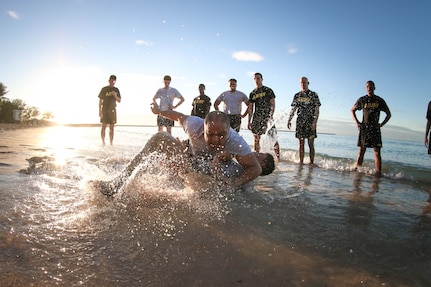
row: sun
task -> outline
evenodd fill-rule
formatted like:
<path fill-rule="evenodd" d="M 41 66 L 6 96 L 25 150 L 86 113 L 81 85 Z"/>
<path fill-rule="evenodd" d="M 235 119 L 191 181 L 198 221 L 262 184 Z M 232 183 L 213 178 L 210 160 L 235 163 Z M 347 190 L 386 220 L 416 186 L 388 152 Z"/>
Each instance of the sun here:
<path fill-rule="evenodd" d="M 98 121 L 98 93 L 100 89 L 101 83 L 107 82 L 100 75 L 100 69 L 91 67 L 86 67 L 58 66 L 47 70 L 38 77 L 37 84 L 34 89 L 34 96 L 31 96 L 32 106 L 38 107 L 41 112 L 51 112 L 54 117 L 53 121 L 60 124 L 83 123 L 94 123 Z"/>

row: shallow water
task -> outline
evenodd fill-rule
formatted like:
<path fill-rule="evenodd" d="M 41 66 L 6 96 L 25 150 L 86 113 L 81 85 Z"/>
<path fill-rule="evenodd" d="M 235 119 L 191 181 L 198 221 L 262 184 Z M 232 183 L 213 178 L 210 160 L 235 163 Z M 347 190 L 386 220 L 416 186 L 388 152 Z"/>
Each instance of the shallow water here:
<path fill-rule="evenodd" d="M 72 128 L 58 127 L 1 133 L 0 156 L 0 286 L 431 286 L 431 232 L 430 173 L 428 157 L 415 162 L 411 157 L 422 153 L 416 143 L 400 144 L 406 152 L 383 152 L 384 178 L 371 177 L 373 163 L 371 155 L 359 173 L 352 168 L 356 154 L 355 138 L 322 135 L 316 140 L 317 168 L 297 165 L 296 141 L 293 133 L 279 133 L 283 159 L 273 174 L 255 179 L 254 186 L 242 193 L 234 193 L 228 189 L 212 190 L 193 190 L 187 187 L 173 186 L 168 176 L 137 173 L 118 196 L 110 200 L 88 187 L 87 180 L 111 178 L 118 173 L 154 132 L 156 128 L 116 127 L 115 147 L 101 147 L 98 128 Z M 45 155 L 55 157 L 55 166 L 41 174 L 19 174 L 18 170 L 27 167 L 26 158 Z M 386 150 L 397 150 L 396 142 L 384 142 Z M 248 131 L 241 131 L 248 142 L 252 142 Z M 182 131 L 174 128 L 174 135 L 182 137 Z M 396 159 L 402 153 L 408 158 Z"/>

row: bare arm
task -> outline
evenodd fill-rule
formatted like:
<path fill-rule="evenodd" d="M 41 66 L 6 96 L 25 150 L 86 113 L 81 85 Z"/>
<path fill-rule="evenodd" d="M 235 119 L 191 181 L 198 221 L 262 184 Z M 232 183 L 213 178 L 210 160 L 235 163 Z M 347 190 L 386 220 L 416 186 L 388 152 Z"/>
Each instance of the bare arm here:
<path fill-rule="evenodd" d="M 181 97 L 178 103 L 174 106 L 173 105 L 173 109 L 174 109 L 181 105 L 185 100 L 183 97 Z"/>
<path fill-rule="evenodd" d="M 254 103 L 252 103 L 250 102 L 248 106 L 248 129 L 251 130 L 251 126 L 254 110 Z"/>
<path fill-rule="evenodd" d="M 241 115 L 242 118 L 246 117 L 249 113 L 249 107 L 250 103 L 248 101 L 243 103 L 247 104 L 246 105 L 246 109 L 243 115 Z"/>
<path fill-rule="evenodd" d="M 103 115 L 102 111 L 103 101 L 100 97 L 99 102 L 99 116 L 101 119 Z"/>
<path fill-rule="evenodd" d="M 208 114 L 210 111 L 211 106 L 211 102 L 210 101 L 208 105 L 206 105 L 205 110 L 205 114 Z"/>
<path fill-rule="evenodd" d="M 275 98 L 272 98 L 270 101 L 270 117 L 272 120 L 275 110 Z"/>
<path fill-rule="evenodd" d="M 188 116 L 176 111 L 170 110 L 164 111 L 160 111 L 159 107 L 158 107 L 157 103 L 153 103 L 151 107 L 152 112 L 157 115 L 160 115 L 166 118 L 179 122 L 181 126 L 182 126 L 184 122 L 188 117 Z"/>
<path fill-rule="evenodd" d="M 382 127 L 389 121 L 391 117 L 391 113 L 389 109 L 388 108 L 385 119 L 383 121 L 380 125 L 380 127 Z"/>
<path fill-rule="evenodd" d="M 425 140 L 424 142 L 426 147 L 428 147 L 428 137 L 431 125 L 431 121 L 429 120 L 427 120 L 425 135 Z"/>
<path fill-rule="evenodd" d="M 312 130 L 316 130 L 317 126 L 317 123 L 320 111 L 320 107 L 318 106 L 316 106 L 315 110 L 314 119 L 312 125 Z"/>
<path fill-rule="evenodd" d="M 288 129 L 292 128 L 291 127 L 291 122 L 294 116 L 297 109 L 297 107 L 292 107 L 292 109 L 291 109 L 287 125 Z"/>
<path fill-rule="evenodd" d="M 215 110 L 219 110 L 219 105 L 221 102 L 221 101 L 217 99 L 214 103 L 214 108 Z"/>
<path fill-rule="evenodd" d="M 119 95 L 119 91 L 118 93 L 115 91 L 113 91 L 112 94 L 113 97 L 115 98 L 116 102 L 120 103 L 121 101 L 121 97 Z"/>
<path fill-rule="evenodd" d="M 232 181 L 232 185 L 236 188 L 237 188 L 251 181 L 261 175 L 262 171 L 262 169 L 259 163 L 253 153 L 243 156 L 238 156 L 237 154 L 236 158 L 238 162 L 244 169 L 242 173 Z"/>
<path fill-rule="evenodd" d="M 356 115 L 356 112 L 357 108 L 356 104 L 352 107 L 351 112 L 352 116 L 354 120 L 358 127 L 360 127 L 360 123 L 361 124 L 358 119 Z"/>

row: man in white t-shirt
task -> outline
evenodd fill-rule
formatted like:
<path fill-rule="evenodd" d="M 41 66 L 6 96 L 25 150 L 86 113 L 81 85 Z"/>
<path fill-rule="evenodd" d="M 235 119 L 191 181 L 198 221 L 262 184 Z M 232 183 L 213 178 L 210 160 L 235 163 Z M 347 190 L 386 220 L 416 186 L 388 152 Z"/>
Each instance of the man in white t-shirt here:
<path fill-rule="evenodd" d="M 170 87 L 171 78 L 168 74 L 164 78 L 164 87 L 159 89 L 158 90 L 153 98 L 153 103 L 157 104 L 156 100 L 159 100 L 159 105 L 161 110 L 166 111 L 175 109 L 183 103 L 185 99 L 179 92 L 176 88 Z M 158 116 L 157 119 L 158 131 L 163 131 L 163 127 L 166 127 L 166 131 L 171 135 L 171 130 L 174 125 L 174 121 L 160 116 Z M 174 100 L 179 98 L 179 101 L 174 106 Z"/>
<path fill-rule="evenodd" d="M 223 111 L 228 115 L 230 121 L 230 125 L 235 131 L 239 132 L 241 127 L 241 119 L 248 114 L 248 108 L 249 100 L 247 96 L 243 92 L 236 90 L 237 86 L 237 80 L 233 78 L 229 80 L 230 90 L 224 92 L 220 94 L 214 103 L 215 110 L 219 110 L 219 106 L 223 101 L 224 107 Z M 242 102 L 247 106 L 246 112 L 242 115 Z"/>
<path fill-rule="evenodd" d="M 175 174 L 191 172 L 195 171 L 201 174 L 212 174 L 205 169 L 213 167 L 224 176 L 221 180 L 229 179 L 229 184 L 236 189 L 248 183 L 259 176 L 272 173 L 275 167 L 272 154 L 254 153 L 243 138 L 229 126 L 229 121 L 225 113 L 218 111 L 209 112 L 205 120 L 195 116 L 190 116 L 174 111 L 163 111 L 155 104 L 152 108 L 153 113 L 179 122 L 188 136 L 190 146 L 188 152 L 181 141 L 164 132 L 159 132 L 149 140 L 143 149 L 114 180 L 102 182 L 96 182 L 98 187 L 103 194 L 111 196 L 119 190 L 141 162 L 143 157 L 155 152 L 166 155 L 166 160 L 157 164 L 165 166 Z"/>

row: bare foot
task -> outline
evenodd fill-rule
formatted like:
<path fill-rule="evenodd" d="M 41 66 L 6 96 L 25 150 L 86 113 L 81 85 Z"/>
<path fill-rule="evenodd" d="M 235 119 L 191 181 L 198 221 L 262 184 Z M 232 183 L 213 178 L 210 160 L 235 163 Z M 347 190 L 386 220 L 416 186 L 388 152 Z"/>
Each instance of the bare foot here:
<path fill-rule="evenodd" d="M 113 180 L 109 181 L 105 181 L 93 180 L 95 181 L 90 181 L 89 184 L 95 189 L 99 191 L 103 194 L 107 196 L 112 196 L 118 192 L 121 187 L 121 183 L 117 181 Z"/>

